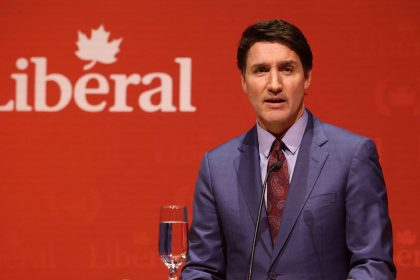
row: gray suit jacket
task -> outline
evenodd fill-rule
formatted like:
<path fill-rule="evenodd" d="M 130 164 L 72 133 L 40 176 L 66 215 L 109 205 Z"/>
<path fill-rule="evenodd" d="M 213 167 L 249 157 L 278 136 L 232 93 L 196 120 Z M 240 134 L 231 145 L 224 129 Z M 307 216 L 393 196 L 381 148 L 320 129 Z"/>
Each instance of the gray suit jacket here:
<path fill-rule="evenodd" d="M 279 231 L 274 247 L 271 242 L 266 211 L 263 211 L 255 255 L 253 279 L 322 280 L 343 280 L 349 277 L 360 280 L 394 279 L 396 272 L 392 257 L 392 233 L 390 220 L 388 215 L 386 190 L 375 145 L 371 140 L 319 121 L 310 112 L 308 122 L 301 144 Z M 259 197 L 262 192 L 256 127 L 255 128 L 207 153 L 203 160 L 195 190 L 192 225 L 190 230 L 188 260 L 181 274 L 182 280 L 199 279 L 246 279 L 247 275 Z"/>

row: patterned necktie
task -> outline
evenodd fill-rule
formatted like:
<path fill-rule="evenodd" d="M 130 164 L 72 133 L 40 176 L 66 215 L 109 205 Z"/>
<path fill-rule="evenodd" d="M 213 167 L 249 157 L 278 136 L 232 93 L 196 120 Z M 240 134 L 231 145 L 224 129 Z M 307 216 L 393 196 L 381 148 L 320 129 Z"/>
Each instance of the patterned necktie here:
<path fill-rule="evenodd" d="M 277 139 L 273 142 L 269 156 L 268 161 L 268 170 L 270 170 L 271 166 L 278 161 L 282 163 L 280 169 L 276 172 L 270 172 L 267 183 L 267 209 L 270 232 L 273 244 L 274 245 L 280 226 L 282 214 L 285 204 L 289 185 L 289 181 L 288 168 L 287 162 L 281 148 L 283 144 L 281 140 Z"/>

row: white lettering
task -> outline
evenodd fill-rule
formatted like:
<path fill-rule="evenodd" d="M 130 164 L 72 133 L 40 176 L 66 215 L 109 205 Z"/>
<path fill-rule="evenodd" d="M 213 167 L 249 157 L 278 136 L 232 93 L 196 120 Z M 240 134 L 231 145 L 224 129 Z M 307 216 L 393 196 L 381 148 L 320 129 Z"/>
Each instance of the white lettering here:
<path fill-rule="evenodd" d="M 27 90 L 28 84 L 28 79 L 27 74 L 23 74 L 13 73 L 10 77 L 15 80 L 16 88 L 15 98 L 17 103 L 16 106 L 16 111 L 31 111 L 32 109 L 27 103 L 27 98 L 28 94 Z M 29 64 L 28 60 L 24 58 L 19 58 L 16 62 L 17 69 L 21 70 L 25 70 L 28 68 Z M 14 104 L 14 100 L 9 100 L 7 104 L 0 106 L 0 111 L 13 111 Z"/>
<path fill-rule="evenodd" d="M 0 112 L 8 112 L 13 111 L 14 103 L 14 101 L 13 100 L 9 100 L 6 104 L 0 105 Z"/>
<path fill-rule="evenodd" d="M 149 112 L 154 112 L 158 111 L 167 112 L 175 112 L 176 108 L 172 102 L 172 79 L 169 75 L 165 73 L 158 72 L 156 73 L 152 73 L 148 74 L 143 77 L 143 84 L 148 85 L 156 78 L 161 79 L 161 85 L 153 89 L 143 92 L 140 96 L 139 101 L 139 105 L 144 111 Z M 160 98 L 160 104 L 153 104 L 152 98 L 156 93 L 161 93 Z"/>
<path fill-rule="evenodd" d="M 110 74 L 110 79 L 114 80 L 115 84 L 115 96 L 114 105 L 108 109 L 111 112 L 132 112 L 134 108 L 127 105 L 127 89 L 128 85 L 136 85 L 140 84 L 140 74 L 133 74 L 128 76 L 121 74 Z"/>
<path fill-rule="evenodd" d="M 32 107 L 28 105 L 28 78 L 27 74 L 12 74 L 10 77 L 16 81 L 16 110 L 19 111 L 32 111 Z M 21 58 L 17 60 L 16 65 L 19 70 L 25 70 L 28 68 L 29 64 L 28 60 L 24 58 Z"/>
<path fill-rule="evenodd" d="M 90 104 L 87 99 L 87 95 L 92 94 L 98 95 L 101 94 L 105 94 L 109 93 L 109 86 L 108 82 L 105 77 L 99 74 L 95 73 L 90 73 L 92 74 L 87 74 L 82 76 L 76 83 L 74 91 L 74 101 L 79 107 L 81 109 L 88 112 L 98 112 L 103 111 L 106 105 L 106 101 L 103 101 L 96 105 Z M 88 82 L 96 80 L 98 84 L 97 88 L 88 87 Z"/>
<path fill-rule="evenodd" d="M 71 99 L 72 86 L 70 82 L 64 75 L 56 73 L 51 74 L 47 74 L 47 59 L 42 57 L 34 57 L 30 59 L 35 65 L 35 98 L 34 103 L 35 111 L 46 112 L 56 112 L 61 110 L 66 107 L 69 103 Z M 47 104 L 47 82 L 54 82 L 58 85 L 59 89 L 59 100 L 55 105 L 51 106 Z"/>
<path fill-rule="evenodd" d="M 174 59 L 180 66 L 180 74 L 179 97 L 179 106 L 180 111 L 185 112 L 195 112 L 197 107 L 192 106 L 191 101 L 191 76 L 192 68 L 191 66 L 192 62 L 191 58 L 180 58 L 182 57 Z"/>
<path fill-rule="evenodd" d="M 31 99 L 28 91 L 31 78 L 29 74 L 24 72 L 13 73 L 9 76 L 15 83 L 15 97 L 0 106 L 0 111 L 7 112 L 15 111 L 24 112 L 55 112 L 60 111 L 67 107 L 73 98 L 76 106 L 87 112 L 100 112 L 105 110 L 108 104 L 107 100 L 94 99 L 93 96 L 108 95 L 113 92 L 114 102 L 109 108 L 109 112 L 131 112 L 135 109 L 128 104 L 128 89 L 130 85 L 136 85 L 155 86 L 138 93 L 138 105 L 144 112 L 177 112 L 194 112 L 198 109 L 192 105 L 191 83 L 192 79 L 192 59 L 187 57 L 176 57 L 175 61 L 179 66 L 179 107 L 174 106 L 173 78 L 168 73 L 160 72 L 149 73 L 142 76 L 136 73 L 130 75 L 122 74 L 111 74 L 108 78 L 98 73 L 89 73 L 82 76 L 75 82 L 74 87 L 69 79 L 65 75 L 58 73 L 47 73 L 47 66 L 48 62 L 46 57 L 32 57 L 28 59 L 21 57 L 16 60 L 16 68 L 21 71 L 27 70 L 33 62 L 34 83 L 33 104 L 29 102 Z M 113 80 L 113 89 L 111 89 L 109 80 Z"/>

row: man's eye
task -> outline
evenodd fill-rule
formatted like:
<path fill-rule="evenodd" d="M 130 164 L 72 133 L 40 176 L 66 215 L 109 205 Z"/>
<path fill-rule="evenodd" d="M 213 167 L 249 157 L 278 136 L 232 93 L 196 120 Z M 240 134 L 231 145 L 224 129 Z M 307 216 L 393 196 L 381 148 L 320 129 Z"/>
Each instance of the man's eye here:
<path fill-rule="evenodd" d="M 268 71 L 266 67 L 258 67 L 255 69 L 255 73 L 260 73 L 267 72 Z"/>
<path fill-rule="evenodd" d="M 289 74 L 293 73 L 293 70 L 295 70 L 291 67 L 286 67 L 282 69 L 283 72 L 287 74 Z"/>

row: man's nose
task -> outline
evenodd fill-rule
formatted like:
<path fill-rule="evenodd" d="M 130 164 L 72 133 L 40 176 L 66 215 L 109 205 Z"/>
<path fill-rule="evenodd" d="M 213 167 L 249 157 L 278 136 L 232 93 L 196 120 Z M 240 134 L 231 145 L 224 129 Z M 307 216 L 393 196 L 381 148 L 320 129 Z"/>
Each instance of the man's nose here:
<path fill-rule="evenodd" d="M 277 74 L 277 71 L 271 71 L 269 77 L 268 86 L 268 90 L 273 93 L 276 94 L 280 93 L 282 89 L 282 81 L 280 76 L 278 72 Z"/>

